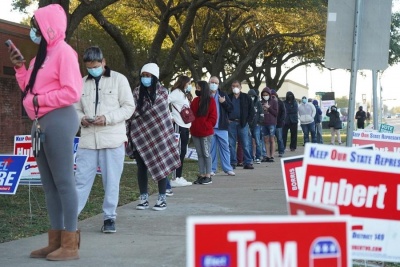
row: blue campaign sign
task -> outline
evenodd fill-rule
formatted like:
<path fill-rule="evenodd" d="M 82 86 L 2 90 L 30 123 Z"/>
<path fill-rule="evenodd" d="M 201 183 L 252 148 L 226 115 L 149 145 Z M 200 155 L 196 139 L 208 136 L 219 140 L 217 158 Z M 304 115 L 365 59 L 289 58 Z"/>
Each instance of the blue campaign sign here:
<path fill-rule="evenodd" d="M 20 176 L 27 159 L 27 155 L 0 155 L 0 194 L 15 194 L 19 183 Z"/>

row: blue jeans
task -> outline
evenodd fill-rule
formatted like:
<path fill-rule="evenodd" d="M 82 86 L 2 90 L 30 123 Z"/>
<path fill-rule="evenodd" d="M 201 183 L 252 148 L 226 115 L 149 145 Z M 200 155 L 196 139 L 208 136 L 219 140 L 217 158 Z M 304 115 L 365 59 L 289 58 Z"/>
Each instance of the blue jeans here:
<path fill-rule="evenodd" d="M 284 147 L 282 133 L 282 128 L 276 128 L 275 134 L 277 141 L 278 149 L 278 153 L 283 155 L 284 153 L 285 148 Z"/>
<path fill-rule="evenodd" d="M 236 165 L 237 163 L 236 148 L 237 140 L 238 136 L 241 143 L 242 143 L 244 156 L 244 165 L 248 165 L 253 163 L 252 158 L 250 152 L 249 131 L 249 127 L 247 123 L 245 127 L 241 127 L 239 122 L 233 121 L 229 123 L 229 131 L 228 129 L 229 137 L 229 144 L 231 159 L 230 157 L 231 165 Z"/>
<path fill-rule="evenodd" d="M 261 159 L 262 148 L 261 143 L 262 134 L 261 133 L 261 129 L 260 125 L 255 125 L 251 130 L 251 137 L 254 139 L 255 143 L 256 150 L 255 153 L 255 158 L 257 159 Z M 252 143 L 251 141 L 250 143 L 251 153 L 252 157 L 254 154 Z"/>
<path fill-rule="evenodd" d="M 311 134 L 311 141 L 312 143 L 316 143 L 316 137 L 315 126 L 315 122 L 311 122 L 313 123 L 305 124 L 301 124 L 301 126 L 303 133 L 304 140 L 304 144 L 310 142 L 309 137 L 310 132 Z"/>
<path fill-rule="evenodd" d="M 218 160 L 217 151 L 218 150 L 221 163 L 222 170 L 225 172 L 231 171 L 233 170 L 231 165 L 230 164 L 230 154 L 228 138 L 228 131 L 226 130 L 221 130 L 214 128 L 214 135 L 212 136 L 211 143 L 211 152 L 210 152 L 212 159 L 212 172 L 216 172 L 218 164 Z"/>

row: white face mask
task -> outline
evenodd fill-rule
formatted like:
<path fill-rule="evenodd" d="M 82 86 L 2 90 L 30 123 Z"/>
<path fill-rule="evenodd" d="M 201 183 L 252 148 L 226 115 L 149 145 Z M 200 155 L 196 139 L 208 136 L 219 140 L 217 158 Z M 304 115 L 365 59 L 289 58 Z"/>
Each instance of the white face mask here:
<path fill-rule="evenodd" d="M 237 87 L 236 87 L 232 89 L 233 93 L 235 94 L 239 94 L 240 93 L 240 89 Z"/>
<path fill-rule="evenodd" d="M 267 101 L 269 100 L 270 96 L 263 96 L 263 99 Z"/>

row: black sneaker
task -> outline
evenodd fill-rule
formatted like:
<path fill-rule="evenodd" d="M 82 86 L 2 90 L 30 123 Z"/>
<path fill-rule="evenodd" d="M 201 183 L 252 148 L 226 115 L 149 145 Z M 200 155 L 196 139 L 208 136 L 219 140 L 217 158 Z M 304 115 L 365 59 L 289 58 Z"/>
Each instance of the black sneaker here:
<path fill-rule="evenodd" d="M 252 164 L 248 164 L 243 167 L 245 169 L 254 169 L 253 165 Z"/>
<path fill-rule="evenodd" d="M 140 200 L 140 202 L 136 207 L 137 210 L 144 210 L 149 208 L 149 204 L 148 200 Z"/>
<path fill-rule="evenodd" d="M 116 231 L 115 225 L 115 221 L 112 219 L 108 219 L 104 221 L 104 224 L 101 230 L 102 230 L 103 233 L 115 233 Z"/>
<path fill-rule="evenodd" d="M 201 183 L 201 184 L 205 185 L 213 183 L 212 182 L 212 178 L 210 177 L 203 177 Z"/>
<path fill-rule="evenodd" d="M 166 209 L 167 207 L 167 205 L 165 201 L 159 200 L 158 200 L 154 207 L 152 209 L 157 211 L 161 211 Z"/>
<path fill-rule="evenodd" d="M 196 181 L 193 182 L 193 184 L 201 184 L 202 178 L 204 177 L 198 176 Z"/>

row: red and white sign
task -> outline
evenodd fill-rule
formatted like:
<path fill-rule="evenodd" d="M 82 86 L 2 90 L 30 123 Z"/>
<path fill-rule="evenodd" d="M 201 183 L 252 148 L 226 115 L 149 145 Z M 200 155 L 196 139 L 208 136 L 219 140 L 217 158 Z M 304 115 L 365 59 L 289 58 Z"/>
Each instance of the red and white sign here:
<path fill-rule="evenodd" d="M 352 145 L 357 146 L 373 144 L 375 145 L 375 149 L 381 151 L 393 152 L 400 153 L 400 134 L 388 133 L 384 133 L 373 131 L 354 131 L 353 134 Z"/>
<path fill-rule="evenodd" d="M 290 217 L 286 216 L 245 216 L 234 216 L 214 217 L 188 217 L 187 222 L 187 262 L 186 266 L 191 267 L 288 267 L 301 267 L 305 266 L 316 267 L 340 267 L 351 266 L 351 258 L 349 254 L 350 226 L 349 217 L 315 216 Z"/>
<path fill-rule="evenodd" d="M 281 161 L 282 165 L 281 163 L 284 184 L 285 186 L 286 200 L 290 197 L 298 197 L 299 193 L 299 181 L 301 184 L 301 179 L 299 174 L 298 173 L 303 164 L 303 156 L 296 156 L 294 157 L 282 158 Z M 300 177 L 300 182 L 299 180 Z"/>
<path fill-rule="evenodd" d="M 304 172 L 304 186 L 300 191 L 300 198 L 311 203 L 319 203 L 327 205 L 337 205 L 341 215 L 351 215 L 359 221 L 354 224 L 363 226 L 357 232 L 353 231 L 352 239 L 353 251 L 357 249 L 358 258 L 364 259 L 400 262 L 400 250 L 395 251 L 390 248 L 400 245 L 400 154 L 367 149 L 358 149 L 354 147 L 341 147 L 316 144 L 306 144 L 303 164 Z"/>
<path fill-rule="evenodd" d="M 288 210 L 290 215 L 339 215 L 339 210 L 338 206 L 328 205 L 317 203 L 311 203 L 311 202 L 296 198 L 289 197 L 288 202 Z"/>

